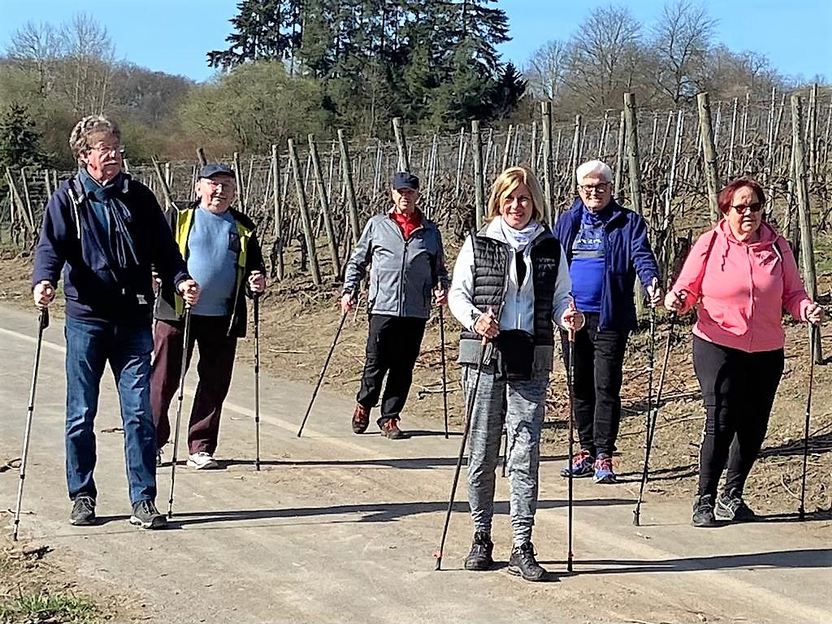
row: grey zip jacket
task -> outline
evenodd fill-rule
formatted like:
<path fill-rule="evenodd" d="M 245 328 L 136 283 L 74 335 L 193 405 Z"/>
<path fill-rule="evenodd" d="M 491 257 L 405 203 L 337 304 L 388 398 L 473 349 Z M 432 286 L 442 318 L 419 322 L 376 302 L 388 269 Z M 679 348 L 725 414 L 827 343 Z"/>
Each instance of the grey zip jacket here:
<path fill-rule="evenodd" d="M 370 264 L 370 276 L 368 310 L 370 314 L 405 317 L 429 318 L 434 289 L 440 284 L 446 291 L 449 283 L 441 235 L 436 225 L 421 214 L 421 223 L 406 241 L 401 229 L 391 216 L 392 210 L 388 214 L 374 216 L 367 223 L 346 267 L 343 293 L 355 294 Z"/>

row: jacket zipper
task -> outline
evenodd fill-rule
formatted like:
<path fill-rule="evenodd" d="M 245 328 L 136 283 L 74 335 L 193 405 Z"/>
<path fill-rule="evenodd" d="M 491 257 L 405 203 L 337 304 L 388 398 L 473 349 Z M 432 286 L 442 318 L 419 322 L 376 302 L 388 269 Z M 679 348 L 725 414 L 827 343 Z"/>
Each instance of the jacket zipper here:
<path fill-rule="evenodd" d="M 420 225 L 412 231 L 410 237 L 405 239 L 402 231 L 398 224 L 394 222 L 390 224 L 396 231 L 404 244 L 400 275 L 398 315 L 400 316 L 404 316 L 405 272 L 407 257 L 407 252 L 409 243 L 415 233 L 416 232 L 424 228 Z M 390 220 L 393 221 L 392 217 Z"/>

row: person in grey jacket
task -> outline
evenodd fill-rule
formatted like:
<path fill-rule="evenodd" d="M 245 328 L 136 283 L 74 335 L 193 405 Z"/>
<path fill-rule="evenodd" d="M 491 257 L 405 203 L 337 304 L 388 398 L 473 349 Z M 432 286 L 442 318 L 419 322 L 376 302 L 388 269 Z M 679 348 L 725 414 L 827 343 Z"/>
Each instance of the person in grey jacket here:
<path fill-rule="evenodd" d="M 468 471 L 468 498 L 475 530 L 472 548 L 464 563 L 467 570 L 487 570 L 493 566 L 491 533 L 496 470 L 503 422 L 508 436 L 507 455 L 513 547 L 507 571 L 529 581 L 542 581 L 547 573 L 536 561 L 531 537 L 538 496 L 539 447 L 545 411 L 546 392 L 554 355 L 554 322 L 566 330 L 576 331 L 583 326 L 583 316 L 573 305 L 568 266 L 562 246 L 542 220 L 544 202 L 540 185 L 532 173 L 524 167 L 511 167 L 502 172 L 492 187 L 486 226 L 466 239 L 455 265 L 449 300 L 450 311 L 464 327 L 461 337 L 459 361 L 463 368 L 463 384 L 467 401 L 472 401 Z M 483 356 L 479 384 L 474 392 L 481 352 Z"/>
<path fill-rule="evenodd" d="M 445 264 L 441 235 L 435 224 L 428 220 L 416 206 L 419 196 L 419 178 L 408 172 L 400 172 L 393 175 L 391 193 L 394 206 L 387 214 L 374 216 L 368 222 L 346 268 L 343 292 L 340 303 L 344 315 L 356 306 L 357 291 L 369 264 L 370 271 L 368 307 L 369 327 L 364 370 L 352 421 L 352 429 L 357 434 L 363 434 L 368 427 L 371 410 L 381 398 L 381 413 L 377 421 L 381 434 L 390 439 L 402 439 L 406 436 L 397 425 L 412 382 L 412 376 L 432 302 L 443 306 L 447 300 L 448 276 Z M 387 380 L 382 397 L 382 383 L 386 374 Z"/>

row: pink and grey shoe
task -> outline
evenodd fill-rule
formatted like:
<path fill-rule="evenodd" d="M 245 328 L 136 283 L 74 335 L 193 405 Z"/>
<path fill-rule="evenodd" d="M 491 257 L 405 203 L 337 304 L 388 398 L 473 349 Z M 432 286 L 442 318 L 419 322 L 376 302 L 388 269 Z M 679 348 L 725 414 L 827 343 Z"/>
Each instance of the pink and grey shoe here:
<path fill-rule="evenodd" d="M 595 459 L 587 450 L 580 450 L 572 459 L 571 464 L 560 471 L 561 477 L 569 477 L 570 471 L 573 477 L 579 478 L 593 475 L 594 469 Z"/>

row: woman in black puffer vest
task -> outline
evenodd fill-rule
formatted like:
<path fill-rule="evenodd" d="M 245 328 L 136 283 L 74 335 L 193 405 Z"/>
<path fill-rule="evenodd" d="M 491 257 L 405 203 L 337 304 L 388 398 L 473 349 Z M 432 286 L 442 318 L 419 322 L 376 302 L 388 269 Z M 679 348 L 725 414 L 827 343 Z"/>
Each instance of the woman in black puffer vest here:
<path fill-rule="evenodd" d="M 468 494 L 475 531 L 471 550 L 464 563 L 467 570 L 484 570 L 493 566 L 491 532 L 496 471 L 503 422 L 508 434 L 507 467 L 511 493 L 510 502 L 513 544 L 508 571 L 532 582 L 544 579 L 546 572 L 535 560 L 531 538 L 538 493 L 539 446 L 545 409 L 546 388 L 553 361 L 555 323 L 568 330 L 581 328 L 584 318 L 572 305 L 570 277 L 561 245 L 542 221 L 544 203 L 540 185 L 532 173 L 524 167 L 512 167 L 501 173 L 491 189 L 486 226 L 466 240 L 455 265 L 449 300 L 450 310 L 465 328 L 459 346 L 466 400 L 474 402 L 471 419 L 468 470 Z M 486 349 L 476 395 L 472 397 L 481 349 Z"/>

